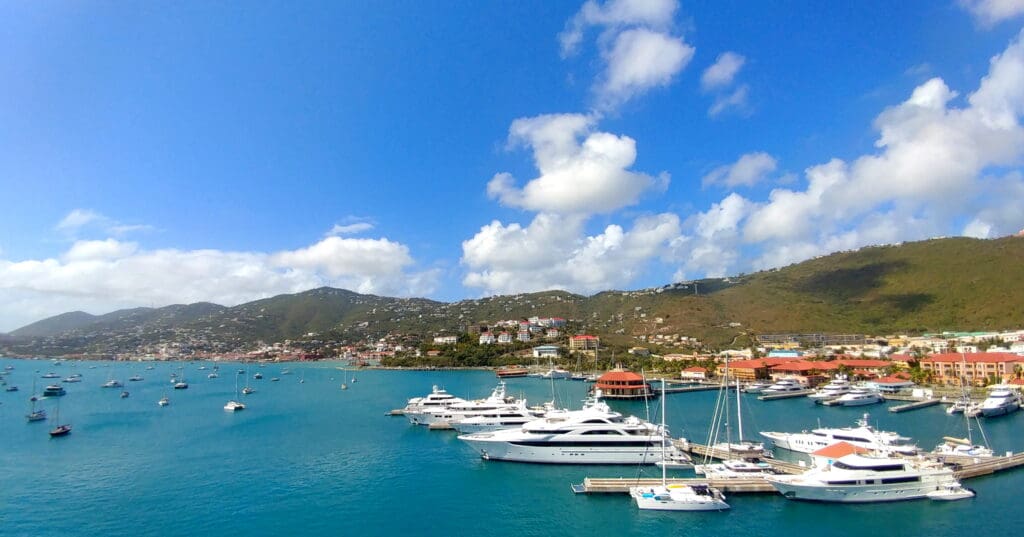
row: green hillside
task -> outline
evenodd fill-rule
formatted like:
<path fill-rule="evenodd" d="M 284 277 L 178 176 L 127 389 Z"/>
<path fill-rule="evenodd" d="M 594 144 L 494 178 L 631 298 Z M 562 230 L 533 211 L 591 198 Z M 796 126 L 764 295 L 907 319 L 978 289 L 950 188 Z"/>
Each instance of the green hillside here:
<path fill-rule="evenodd" d="M 604 292 L 588 297 L 557 291 L 491 297 L 447 303 L 424 299 L 403 299 L 360 294 L 345 290 L 325 288 L 264 299 L 232 307 L 205 303 L 125 310 L 99 316 L 74 311 L 37 322 L 10 333 L 24 349 L 52 352 L 60 348 L 97 352 L 188 338 L 215 349 L 300 338 L 307 334 L 351 341 L 394 334 L 424 337 L 463 330 L 470 324 L 540 316 L 557 316 L 572 320 L 572 329 L 596 333 L 618 343 L 636 342 L 638 336 L 683 335 L 698 338 L 716 347 L 741 342 L 751 334 L 809 332 L 883 334 L 954 330 L 994 330 L 1024 327 L 1024 238 L 1009 237 L 992 240 L 959 238 L 939 239 L 837 253 L 778 269 L 729 278 L 684 282 L 653 289 Z M 44 349 L 38 345 L 39 338 L 51 338 Z"/>

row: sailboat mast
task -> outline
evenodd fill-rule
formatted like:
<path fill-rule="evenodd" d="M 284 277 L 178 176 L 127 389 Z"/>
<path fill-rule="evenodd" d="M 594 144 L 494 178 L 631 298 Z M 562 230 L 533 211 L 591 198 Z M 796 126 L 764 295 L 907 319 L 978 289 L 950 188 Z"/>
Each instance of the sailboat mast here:
<path fill-rule="evenodd" d="M 662 387 L 661 408 L 662 425 L 661 429 L 662 441 L 662 487 L 667 486 L 667 478 L 666 474 L 667 470 L 666 451 L 665 445 L 669 438 L 666 427 L 665 404 L 666 395 L 665 394 L 665 380 L 663 376 L 661 380 Z"/>
<path fill-rule="evenodd" d="M 729 384 L 729 356 L 726 354 L 725 364 L 724 379 L 723 384 L 725 388 L 724 397 L 725 401 L 724 410 L 725 410 L 724 415 L 726 430 L 726 440 L 727 452 L 731 459 L 731 426 L 730 419 L 729 396 L 728 392 Z"/>
<path fill-rule="evenodd" d="M 741 406 L 741 399 L 740 384 L 739 379 L 736 379 L 736 385 L 737 413 L 737 417 L 738 431 L 739 435 L 738 442 L 742 444 L 744 440 L 743 435 L 742 419 Z"/>

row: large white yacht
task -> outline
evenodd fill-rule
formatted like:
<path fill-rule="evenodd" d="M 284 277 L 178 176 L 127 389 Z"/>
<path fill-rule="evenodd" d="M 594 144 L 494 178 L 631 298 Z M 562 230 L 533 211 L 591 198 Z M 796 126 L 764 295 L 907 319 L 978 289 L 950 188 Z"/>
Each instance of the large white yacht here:
<path fill-rule="evenodd" d="M 881 403 L 885 400 L 878 391 L 862 387 L 857 387 L 835 399 L 824 402 L 829 405 L 842 406 L 858 406 Z"/>
<path fill-rule="evenodd" d="M 761 432 L 760 434 L 772 440 L 776 447 L 804 453 L 810 453 L 840 441 L 844 441 L 856 446 L 883 452 L 892 452 L 908 455 L 917 454 L 918 446 L 912 444 L 910 439 L 893 432 L 879 431 L 873 428 L 868 422 L 870 415 L 864 414 L 862 418 L 857 421 L 857 427 L 833 428 L 817 428 L 809 432 L 805 431 L 798 433 L 772 432 Z"/>
<path fill-rule="evenodd" d="M 465 399 L 460 398 L 450 394 L 442 388 L 434 385 L 430 394 L 422 397 L 417 397 L 409 399 L 406 406 L 403 410 L 404 414 L 410 422 L 416 424 L 422 415 L 433 410 L 441 409 L 456 403 L 465 402 Z"/>
<path fill-rule="evenodd" d="M 553 367 L 547 371 L 541 374 L 540 377 L 544 379 L 568 379 L 572 377 L 572 373 L 566 370 L 562 369 L 558 367 Z"/>
<path fill-rule="evenodd" d="M 452 425 L 464 419 L 481 415 L 495 410 L 512 409 L 526 401 L 518 401 L 507 396 L 505 382 L 501 381 L 487 398 L 478 400 L 456 402 L 439 408 L 430 409 L 416 414 L 409 415 L 409 421 L 414 424 L 423 425 L 429 425 L 445 423 Z"/>
<path fill-rule="evenodd" d="M 765 395 L 768 395 L 800 391 L 804 389 L 799 383 L 798 381 L 791 379 L 780 379 L 767 388 L 763 389 L 761 393 Z"/>
<path fill-rule="evenodd" d="M 541 407 L 528 407 L 525 401 L 521 401 L 511 408 L 503 408 L 482 412 L 477 415 L 461 419 L 451 424 L 458 433 L 465 434 L 493 431 L 518 427 L 544 416 L 547 412 L 554 411 L 554 405 L 550 402 Z"/>
<path fill-rule="evenodd" d="M 930 497 L 933 492 L 959 486 L 951 469 L 934 462 L 925 462 L 902 458 L 875 457 L 858 454 L 849 454 L 823 465 L 813 468 L 802 474 L 765 476 L 765 480 L 788 499 L 830 502 L 856 503 L 896 501 Z"/>
<path fill-rule="evenodd" d="M 684 454 L 674 446 L 665 429 L 633 416 L 627 417 L 610 409 L 606 403 L 600 401 L 600 390 L 595 390 L 595 394 L 582 410 L 554 412 L 549 413 L 543 418 L 529 422 L 518 428 L 458 436 L 478 451 L 486 459 L 542 463 L 579 464 L 654 464 L 662 460 L 664 452 L 675 458 Z"/>
<path fill-rule="evenodd" d="M 819 388 L 812 394 L 808 396 L 811 399 L 824 401 L 834 399 L 850 392 L 852 388 L 850 382 L 844 377 L 837 377 L 829 383 Z"/>
<path fill-rule="evenodd" d="M 1021 405 L 1021 395 L 1017 390 L 1011 387 L 1003 385 L 992 386 L 988 396 L 975 411 L 968 411 L 969 416 L 995 417 L 1011 413 L 1020 409 Z"/>

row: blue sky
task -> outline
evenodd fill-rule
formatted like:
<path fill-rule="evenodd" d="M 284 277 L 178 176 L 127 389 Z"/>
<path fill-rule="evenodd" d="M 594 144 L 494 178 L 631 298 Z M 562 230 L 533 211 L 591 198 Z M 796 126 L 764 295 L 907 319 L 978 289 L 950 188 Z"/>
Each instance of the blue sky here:
<path fill-rule="evenodd" d="M 659 285 L 683 279 L 734 274 L 787 264 L 836 250 L 947 235 L 998 237 L 1024 229 L 1024 126 L 1024 0 L 823 3 L 639 0 L 589 2 L 59 3 L 8 3 L 0 7 L 0 237 L 0 332 L 70 309 L 101 313 L 120 308 L 207 300 L 227 305 L 325 284 L 392 296 L 424 296 L 445 300 L 555 288 L 584 293 Z"/>

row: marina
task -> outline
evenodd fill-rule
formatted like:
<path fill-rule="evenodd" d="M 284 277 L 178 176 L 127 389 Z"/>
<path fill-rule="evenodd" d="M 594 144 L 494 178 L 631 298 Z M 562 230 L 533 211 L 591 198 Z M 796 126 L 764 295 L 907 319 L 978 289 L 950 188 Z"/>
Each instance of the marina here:
<path fill-rule="evenodd" d="M 355 525 L 370 525 L 380 532 L 422 535 L 422 520 L 431 519 L 431 532 L 540 536 L 550 530 L 550 519 L 572 526 L 573 532 L 677 533 L 697 525 L 716 533 L 761 534 L 763 527 L 775 525 L 810 534 L 827 518 L 833 535 L 901 532 L 946 534 L 954 532 L 997 530 L 1014 501 L 998 491 L 1024 487 L 1023 455 L 982 460 L 945 458 L 960 465 L 955 475 L 978 493 L 974 499 L 940 505 L 918 501 L 869 507 L 886 514 L 886 521 L 867 518 L 854 506 L 808 504 L 789 501 L 761 481 L 735 479 L 707 481 L 688 469 L 669 468 L 666 484 L 707 485 L 723 490 L 732 509 L 721 513 L 669 513 L 638 510 L 625 492 L 631 487 L 661 484 L 658 465 L 553 465 L 485 460 L 451 431 L 435 431 L 382 415 L 430 392 L 433 384 L 458 397 L 483 397 L 495 387 L 493 371 L 363 371 L 349 390 L 338 390 L 342 375 L 331 363 L 289 364 L 293 373 L 249 396 L 243 412 L 225 412 L 221 407 L 236 394 L 231 375 L 212 380 L 197 374 L 197 364 L 185 364 L 181 376 L 192 379 L 189 390 L 172 391 L 165 378 L 181 364 L 153 363 L 155 371 L 133 385 L 131 398 L 120 399 L 117 392 L 98 387 L 108 375 L 125 379 L 146 366 L 132 363 L 95 362 L 96 370 L 66 362 L 60 368 L 65 377 L 72 367 L 84 372 L 84 383 L 66 385 L 67 395 L 40 399 L 36 408 L 54 415 L 56 399 L 61 399 L 60 420 L 75 427 L 67 437 L 49 439 L 50 426 L 26 423 L 29 392 L 0 393 L 0 425 L 5 431 L 5 448 L 0 455 L 5 474 L 5 492 L 18 503 L 37 496 L 62 499 L 36 505 L 31 513 L 11 509 L 3 513 L 6 535 L 128 534 L 120 528 L 151 527 L 159 535 L 227 534 L 274 535 L 295 533 L 338 534 Z M 855 408 L 826 408 L 800 397 L 761 404 L 755 394 L 743 394 L 744 425 L 754 431 L 811 429 L 813 425 L 848 426 L 863 412 Z M 947 435 L 963 436 L 964 416 L 946 414 L 940 404 L 905 415 L 879 411 L 888 404 L 873 407 L 871 422 L 881 430 L 897 431 L 928 447 Z M 667 425 L 674 438 L 705 439 L 717 391 L 693 391 L 665 396 Z M 510 378 L 507 393 L 538 403 L 556 398 L 559 408 L 579 408 L 588 384 L 534 379 Z M 985 421 L 986 433 L 1000 455 L 1024 449 L 1020 413 Z M 656 402 L 609 401 L 615 412 L 660 421 Z M 48 362 L 12 361 L 11 381 L 31 388 L 34 370 L 46 371 Z M 767 462 L 781 472 L 799 472 L 802 455 L 779 450 Z M 406 496 L 400 518 L 389 505 L 361 501 L 370 495 Z M 463 491 L 461 496 L 420 496 L 425 485 Z M 674 443 L 697 459 L 710 452 L 701 442 Z M 173 395 L 172 404 L 162 408 L 155 403 L 164 395 Z M 587 494 L 573 494 L 568 484 L 581 485 Z M 266 365 L 266 376 L 278 375 L 275 365 Z M 492 521 L 500 518 L 509 521 L 495 531 Z M 133 483 L 131 498 L 123 494 L 126 482 Z M 182 511 L 189 513 L 187 526 L 180 524 Z M 501 496 L 500 504 L 484 500 Z M 39 519 L 48 521 L 40 532 Z"/>

